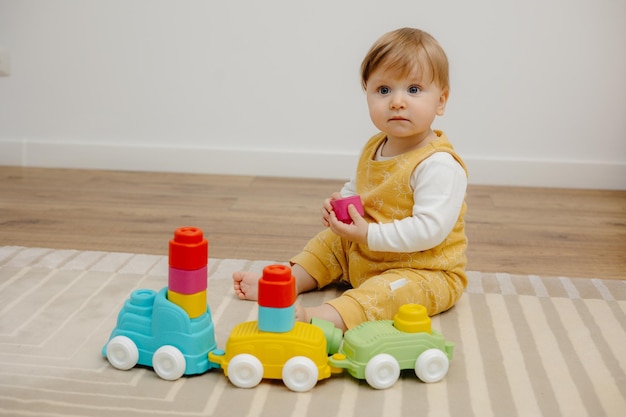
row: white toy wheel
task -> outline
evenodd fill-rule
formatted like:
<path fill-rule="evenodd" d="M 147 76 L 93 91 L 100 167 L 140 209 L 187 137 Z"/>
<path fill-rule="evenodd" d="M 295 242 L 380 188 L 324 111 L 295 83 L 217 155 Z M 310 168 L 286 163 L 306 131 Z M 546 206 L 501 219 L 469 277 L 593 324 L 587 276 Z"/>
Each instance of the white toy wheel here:
<path fill-rule="evenodd" d="M 232 384 L 240 388 L 252 388 L 258 385 L 261 381 L 263 377 L 263 366 L 259 360 L 255 356 L 248 354 L 239 354 L 232 358 L 228 365 L 228 378 Z"/>
<path fill-rule="evenodd" d="M 316 384 L 318 379 L 319 371 L 316 365 L 311 359 L 301 356 L 290 358 L 284 365 L 282 372 L 282 378 L 285 385 L 291 390 L 297 392 L 305 392 L 311 390 Z"/>
<path fill-rule="evenodd" d="M 106 356 L 111 365 L 117 369 L 126 370 L 133 368 L 137 364 L 139 355 L 136 344 L 129 338 L 125 336 L 116 336 L 108 342 L 106 350 Z"/>
<path fill-rule="evenodd" d="M 417 377 L 424 382 L 429 383 L 437 382 L 444 378 L 449 368 L 449 359 L 443 351 L 432 348 L 434 349 L 429 349 L 424 352 L 417 358 L 415 366 L 415 372 Z"/>
<path fill-rule="evenodd" d="M 184 374 L 186 367 L 186 361 L 180 350 L 173 346 L 169 345 L 166 345 L 159 348 L 154 354 L 152 360 L 153 364 L 152 365 L 157 375 L 163 379 L 172 381 L 180 378 Z"/>
<path fill-rule="evenodd" d="M 388 354 L 378 354 L 369 360 L 366 366 L 365 373 L 366 382 L 375 389 L 385 389 L 394 385 L 400 376 L 400 369 L 399 364 L 395 358 Z"/>

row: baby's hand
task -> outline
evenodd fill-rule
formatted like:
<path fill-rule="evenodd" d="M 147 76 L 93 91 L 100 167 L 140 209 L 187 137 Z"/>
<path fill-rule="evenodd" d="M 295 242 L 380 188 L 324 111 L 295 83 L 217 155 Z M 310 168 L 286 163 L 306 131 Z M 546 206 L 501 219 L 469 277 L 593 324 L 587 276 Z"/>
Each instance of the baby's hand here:
<path fill-rule="evenodd" d="M 369 223 L 362 217 L 354 205 L 348 205 L 348 211 L 353 223 L 347 224 L 337 219 L 337 217 L 334 211 L 330 212 L 328 221 L 330 229 L 339 236 L 353 242 L 366 245 L 367 243 L 367 236 Z"/>
<path fill-rule="evenodd" d="M 334 200 L 342 198 L 341 194 L 337 192 L 336 192 L 331 195 L 331 197 L 324 200 L 323 206 L 321 210 L 322 214 L 322 224 L 326 227 L 330 227 L 330 223 L 329 222 L 330 216 L 334 211 L 330 203 L 331 200 Z"/>

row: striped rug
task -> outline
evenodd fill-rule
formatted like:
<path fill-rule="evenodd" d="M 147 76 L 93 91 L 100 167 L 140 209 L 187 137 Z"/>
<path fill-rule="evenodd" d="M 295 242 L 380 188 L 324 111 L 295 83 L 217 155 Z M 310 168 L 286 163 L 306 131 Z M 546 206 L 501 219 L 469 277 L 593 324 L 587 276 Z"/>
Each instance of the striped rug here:
<path fill-rule="evenodd" d="M 279 381 L 263 381 L 257 388 L 246 390 L 233 387 L 219 370 L 171 382 L 160 380 L 151 369 L 114 370 L 99 353 L 113 327 L 121 305 L 134 288 L 160 289 L 167 284 L 167 256 L 13 247 L 0 247 L 0 415 L 13 416 L 332 416 L 479 416 L 626 416 L 626 281 L 512 275 L 471 272 L 467 292 L 455 308 L 434 318 L 432 325 L 457 345 L 447 378 L 437 384 L 423 384 L 411 372 L 404 372 L 396 385 L 384 391 L 373 390 L 365 383 L 344 375 L 331 376 L 306 393 L 292 393 Z M 259 271 L 270 262 L 210 258 L 208 299 L 215 322 L 218 344 L 221 348 L 235 323 L 256 319 L 257 304 L 236 299 L 231 289 L 231 272 L 242 269 Z M 300 295 L 302 304 L 312 304 L 335 296 L 334 290 Z"/>

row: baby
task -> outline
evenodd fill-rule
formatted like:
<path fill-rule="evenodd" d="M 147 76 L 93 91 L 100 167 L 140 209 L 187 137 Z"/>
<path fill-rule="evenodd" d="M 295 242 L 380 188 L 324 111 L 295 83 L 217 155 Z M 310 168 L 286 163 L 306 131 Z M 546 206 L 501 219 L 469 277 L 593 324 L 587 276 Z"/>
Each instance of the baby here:
<path fill-rule="evenodd" d="M 443 115 L 449 95 L 448 61 L 445 52 L 433 37 L 419 29 L 403 28 L 385 34 L 374 43 L 361 64 L 361 82 L 366 95 L 370 118 L 380 132 L 368 140 L 361 152 L 355 175 L 337 192 L 323 202 L 321 213 L 325 229 L 312 239 L 301 252 L 290 260 L 298 294 L 341 282 L 352 287 L 338 297 L 315 307 L 296 306 L 297 319 L 308 323 L 313 316 L 328 320 L 344 331 L 365 321 L 391 319 L 401 305 L 409 303 L 423 304 L 431 316 L 451 308 L 461 296 L 467 284 L 465 271 L 467 240 L 464 229 L 465 197 L 467 185 L 467 169 L 443 132 L 431 129 L 435 117 Z M 234 291 L 240 299 L 256 300 L 260 273 L 240 271 L 233 274 Z M 338 220 L 330 201 L 353 195 L 361 195 L 364 213 L 360 214 L 352 204 L 348 208 L 351 224 Z"/>

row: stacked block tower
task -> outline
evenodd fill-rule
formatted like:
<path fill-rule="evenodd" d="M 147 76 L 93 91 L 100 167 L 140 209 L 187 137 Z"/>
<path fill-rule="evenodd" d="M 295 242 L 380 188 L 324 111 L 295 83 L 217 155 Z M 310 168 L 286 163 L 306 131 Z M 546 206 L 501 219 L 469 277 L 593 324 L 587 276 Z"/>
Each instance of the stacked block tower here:
<path fill-rule="evenodd" d="M 206 297 L 207 279 L 208 243 L 200 229 L 193 227 L 183 227 L 175 230 L 174 237 L 169 243 L 169 273 L 168 286 L 158 291 L 150 289 L 138 289 L 132 292 L 119 313 L 117 323 L 108 341 L 102 349 L 102 353 L 115 368 L 126 370 L 138 365 L 149 366 L 162 378 L 168 380 L 175 380 L 184 375 L 201 374 L 219 365 L 208 361 L 208 355 L 217 349 L 213 323 Z"/>
<path fill-rule="evenodd" d="M 169 267 L 168 290 L 167 296 L 168 300 L 184 309 L 191 319 L 197 318 L 207 312 L 207 274 L 208 252 L 208 242 L 204 237 L 201 229 L 194 227 L 182 227 L 175 230 L 174 238 L 169 241 Z"/>
<path fill-rule="evenodd" d="M 258 328 L 260 331 L 280 333 L 287 332 L 293 329 L 295 325 L 295 308 L 296 296 L 295 277 L 292 276 L 290 268 L 286 266 L 277 264 L 268 266 L 264 268 L 262 277 L 258 283 Z"/>

